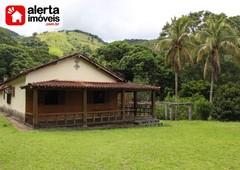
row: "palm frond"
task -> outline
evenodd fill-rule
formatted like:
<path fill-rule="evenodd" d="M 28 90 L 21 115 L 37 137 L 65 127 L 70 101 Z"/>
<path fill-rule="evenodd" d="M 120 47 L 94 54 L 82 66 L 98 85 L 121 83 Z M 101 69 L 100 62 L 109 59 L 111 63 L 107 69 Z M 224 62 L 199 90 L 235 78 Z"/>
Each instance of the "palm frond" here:
<path fill-rule="evenodd" d="M 184 52 L 184 56 L 185 56 L 187 61 L 192 64 L 193 63 L 192 54 L 192 50 L 191 52 L 185 48 L 183 48 L 182 51 Z"/>
<path fill-rule="evenodd" d="M 229 41 L 224 41 L 222 42 L 221 42 L 219 46 L 221 46 L 219 47 L 225 50 L 223 51 L 230 53 L 230 55 L 234 56 L 238 56 L 240 53 L 239 48 L 233 43 Z"/>
<path fill-rule="evenodd" d="M 206 38 L 210 36 L 210 33 L 204 30 L 200 30 L 202 31 L 199 31 L 195 34 L 194 39 L 198 42 L 203 42 L 207 39 Z"/>
<path fill-rule="evenodd" d="M 173 60 L 175 55 L 176 55 L 176 49 L 173 47 L 171 47 L 167 52 L 165 56 L 165 63 L 168 64 Z"/>
<path fill-rule="evenodd" d="M 199 50 L 197 54 L 197 63 L 199 63 L 202 59 L 205 53 L 206 55 L 208 52 L 207 46 L 205 45 L 203 45 Z"/>
<path fill-rule="evenodd" d="M 209 66 L 209 56 L 208 56 L 205 63 L 204 68 L 204 78 L 206 78 L 207 73 Z"/>
<path fill-rule="evenodd" d="M 161 51 L 165 49 L 170 47 L 172 42 L 172 39 L 168 38 L 164 39 L 163 39 L 158 42 L 155 48 L 157 50 Z"/>

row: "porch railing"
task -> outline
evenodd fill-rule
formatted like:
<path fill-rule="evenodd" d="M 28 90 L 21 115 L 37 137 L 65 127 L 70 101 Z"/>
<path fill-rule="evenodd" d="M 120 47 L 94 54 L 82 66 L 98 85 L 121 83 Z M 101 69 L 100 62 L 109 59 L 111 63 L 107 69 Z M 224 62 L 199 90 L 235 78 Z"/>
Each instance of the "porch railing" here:
<path fill-rule="evenodd" d="M 129 109 L 130 111 L 135 113 L 135 118 L 138 119 L 149 117 L 149 118 L 152 117 L 152 111 L 150 106 L 139 106 L 135 109 L 132 105 L 128 105 L 130 106 L 126 106 L 126 113 Z"/>
<path fill-rule="evenodd" d="M 135 109 L 130 107 L 126 107 L 125 111 L 125 115 L 123 115 L 123 110 L 98 111 L 91 111 L 87 112 L 87 119 L 86 117 L 87 122 L 86 123 L 90 125 L 91 124 L 97 124 L 110 123 L 128 121 L 132 121 L 136 119 L 147 117 L 151 116 L 151 112 L 149 108 L 142 109 Z M 83 112 L 74 112 L 66 113 L 68 112 L 64 113 L 54 113 L 40 114 L 36 115 L 36 119 L 35 122 L 36 126 L 42 127 L 55 126 L 74 126 L 83 125 L 84 116 Z M 26 113 L 25 118 L 25 120 L 26 124 L 33 125 L 33 114 L 31 113 Z"/>

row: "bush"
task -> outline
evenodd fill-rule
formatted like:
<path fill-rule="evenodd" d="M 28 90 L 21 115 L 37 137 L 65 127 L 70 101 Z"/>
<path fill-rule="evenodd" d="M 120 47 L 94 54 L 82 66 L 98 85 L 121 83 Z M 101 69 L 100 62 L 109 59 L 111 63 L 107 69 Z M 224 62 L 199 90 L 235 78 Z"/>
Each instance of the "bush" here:
<path fill-rule="evenodd" d="M 156 107 L 155 111 L 158 119 L 165 119 L 165 110 L 164 106 L 158 105 L 156 105 Z"/>
<path fill-rule="evenodd" d="M 181 89 L 179 93 L 181 97 L 191 97 L 197 94 L 200 95 L 204 96 L 207 99 L 209 97 L 209 93 L 210 85 L 209 83 L 203 80 L 198 80 L 200 81 L 192 80 L 194 81 L 190 81 L 186 83 L 184 83 L 182 84 Z"/>
<path fill-rule="evenodd" d="M 217 90 L 214 97 L 213 104 L 214 105 L 213 110 L 211 114 L 212 118 L 217 120 L 226 121 L 240 121 L 240 86 L 239 84 L 229 83 L 228 84 L 220 86 Z"/>
<path fill-rule="evenodd" d="M 194 112 L 196 116 L 196 119 L 204 120 L 208 120 L 210 114 L 212 110 L 212 105 L 209 101 L 202 97 L 203 98 L 200 98 L 194 102 Z"/>

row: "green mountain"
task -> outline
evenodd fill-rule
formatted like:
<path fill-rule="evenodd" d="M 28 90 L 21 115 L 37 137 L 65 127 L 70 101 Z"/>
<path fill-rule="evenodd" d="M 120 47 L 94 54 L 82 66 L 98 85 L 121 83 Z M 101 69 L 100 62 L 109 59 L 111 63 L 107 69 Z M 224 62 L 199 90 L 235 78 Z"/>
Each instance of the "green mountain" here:
<path fill-rule="evenodd" d="M 44 42 L 48 45 L 50 54 L 55 55 L 60 57 L 73 52 L 79 51 L 83 53 L 88 55 L 94 51 L 96 49 L 104 45 L 105 43 L 98 37 L 89 33 L 84 32 L 79 30 L 70 30 L 72 31 L 66 30 L 61 30 L 63 31 L 53 32 L 46 32 L 36 35 L 36 37 L 40 39 L 40 41 Z"/>
<path fill-rule="evenodd" d="M 7 32 L 9 35 L 14 36 L 19 36 L 19 34 L 13 31 L 3 27 L 0 27 L 0 31 L 2 32 L 3 31 Z"/>

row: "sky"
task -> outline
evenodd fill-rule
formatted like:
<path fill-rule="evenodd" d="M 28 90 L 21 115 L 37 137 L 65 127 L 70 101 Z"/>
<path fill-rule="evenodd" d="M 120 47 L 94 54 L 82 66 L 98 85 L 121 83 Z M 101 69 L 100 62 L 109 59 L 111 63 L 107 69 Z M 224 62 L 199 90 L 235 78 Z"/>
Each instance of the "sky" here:
<path fill-rule="evenodd" d="M 40 33 L 46 31 L 69 30 L 78 29 L 96 35 L 105 41 L 108 42 L 127 39 L 154 39 L 158 38 L 159 34 L 166 23 L 171 21 L 171 18 L 189 14 L 191 12 L 196 12 L 202 10 L 207 10 L 217 14 L 222 13 L 222 12 L 229 16 L 235 16 L 240 15 L 239 6 L 239 0 L 230 0 L 226 1 L 214 0 L 157 0 L 68 0 L 64 1 L 54 0 L 44 0 L 40 1 L 34 0 L 1 0 L 0 11 L 0 26 L 10 29 L 21 35 L 30 36 L 34 32 Z M 48 5 L 56 6 L 60 8 L 61 25 L 57 27 L 35 24 L 26 24 L 22 26 L 9 26 L 5 24 L 5 7 L 9 5 L 16 5 L 31 6 L 35 5 L 40 6 L 50 6 Z"/>

